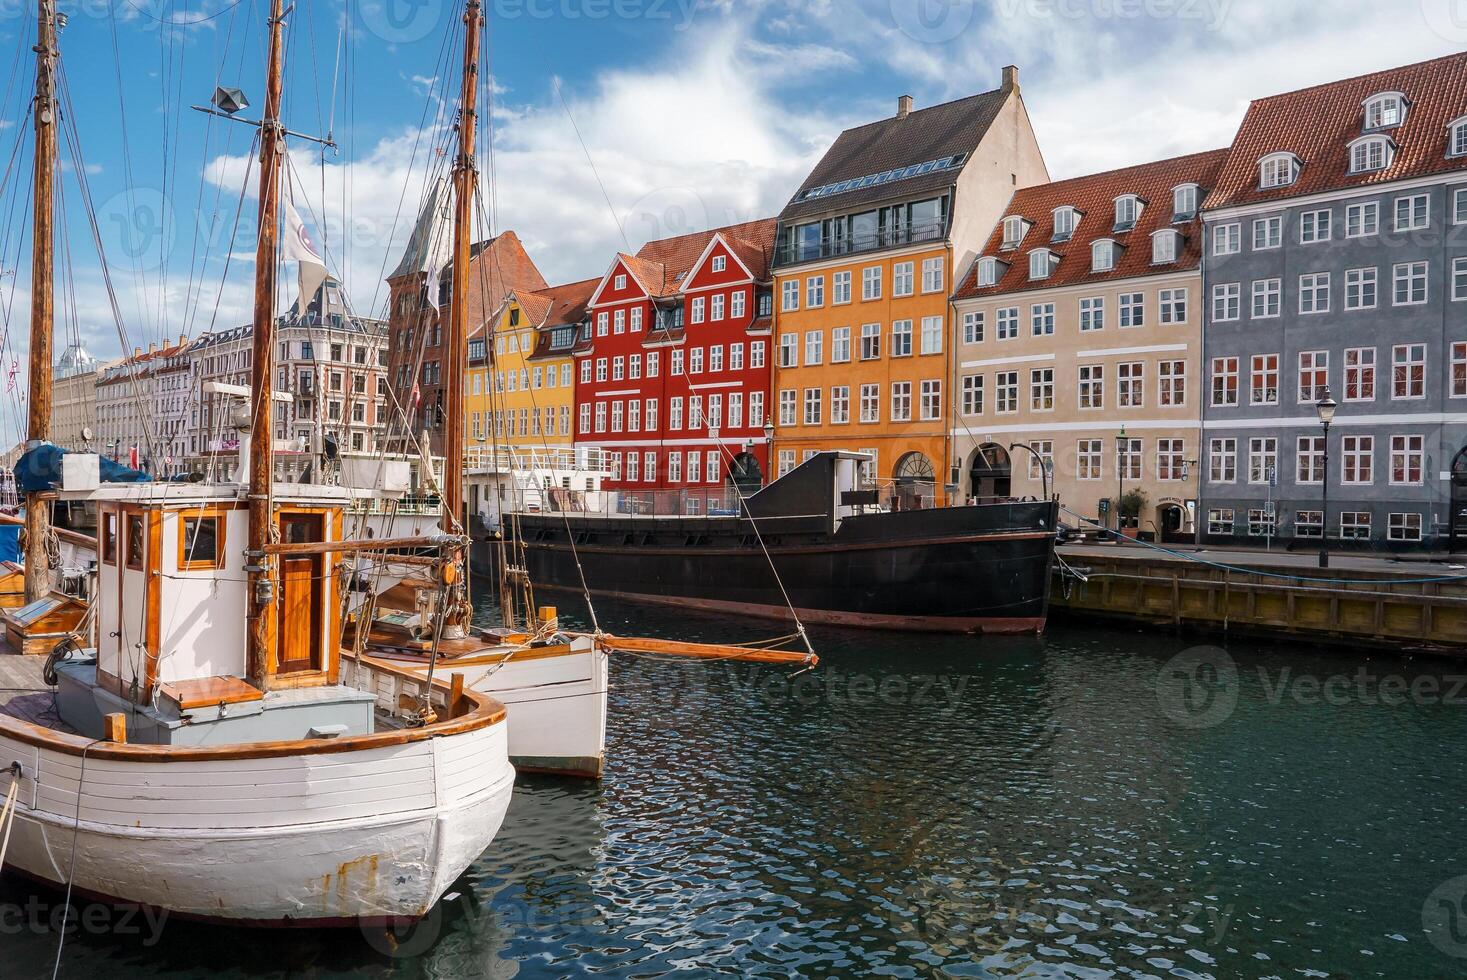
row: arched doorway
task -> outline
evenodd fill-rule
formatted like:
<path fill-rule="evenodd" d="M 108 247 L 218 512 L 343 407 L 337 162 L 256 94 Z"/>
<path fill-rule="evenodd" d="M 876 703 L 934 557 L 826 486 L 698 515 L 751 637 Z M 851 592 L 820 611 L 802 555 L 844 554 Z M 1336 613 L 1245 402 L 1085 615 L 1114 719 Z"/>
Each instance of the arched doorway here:
<path fill-rule="evenodd" d="M 979 447 L 970 465 L 970 483 L 972 496 L 981 500 L 988 498 L 1008 498 L 1011 494 L 1012 463 L 1008 451 L 998 444 L 988 443 Z"/>
<path fill-rule="evenodd" d="M 1454 459 L 1451 471 L 1451 493 L 1449 525 L 1449 549 L 1454 552 L 1467 546 L 1467 447 L 1464 447 Z"/>
<path fill-rule="evenodd" d="M 757 458 L 753 454 L 745 452 L 740 454 L 733 459 L 727 479 L 744 495 L 752 494 L 762 488 L 763 482 L 762 470 Z"/>
<path fill-rule="evenodd" d="M 1186 511 L 1180 503 L 1164 503 L 1158 507 L 1158 521 L 1163 542 L 1176 544 L 1181 543 L 1190 543 L 1193 537 L 1186 532 Z"/>
<path fill-rule="evenodd" d="M 893 499 L 893 508 L 903 510 L 918 509 L 924 506 L 931 506 L 935 497 L 935 471 L 930 459 L 920 452 L 909 452 L 899 459 L 894 470 L 896 484 Z"/>

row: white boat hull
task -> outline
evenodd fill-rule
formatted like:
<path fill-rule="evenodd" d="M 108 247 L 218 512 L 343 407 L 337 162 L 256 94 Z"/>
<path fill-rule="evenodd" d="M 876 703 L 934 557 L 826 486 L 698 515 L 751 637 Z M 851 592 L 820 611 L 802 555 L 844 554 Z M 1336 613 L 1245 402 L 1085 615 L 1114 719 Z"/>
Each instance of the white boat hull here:
<path fill-rule="evenodd" d="M 406 922 L 420 918 L 489 845 L 503 821 L 513 786 L 503 713 L 496 722 L 396 744 L 369 745 L 377 736 L 349 740 L 365 747 L 340 751 L 250 753 L 248 744 L 233 759 L 214 750 L 95 745 L 84 756 L 75 750 L 87 741 L 8 719 L 0 719 L 0 765 L 18 760 L 23 768 L 7 868 L 94 898 L 152 906 L 185 917 L 252 925 L 308 926 Z M 419 687 L 411 679 L 388 684 L 365 674 L 360 685 L 385 699 Z M 0 773 L 0 797 L 14 777 Z M 69 739 L 69 751 L 46 744 Z"/>

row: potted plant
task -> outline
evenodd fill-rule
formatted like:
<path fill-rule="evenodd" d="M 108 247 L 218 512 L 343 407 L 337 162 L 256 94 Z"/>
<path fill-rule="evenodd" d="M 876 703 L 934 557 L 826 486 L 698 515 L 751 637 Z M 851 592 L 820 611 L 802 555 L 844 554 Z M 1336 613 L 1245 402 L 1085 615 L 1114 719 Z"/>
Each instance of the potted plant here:
<path fill-rule="evenodd" d="M 1141 489 L 1133 489 L 1127 491 L 1120 499 L 1118 506 L 1121 519 L 1120 524 L 1124 535 L 1134 538 L 1139 535 L 1140 516 L 1145 508 L 1147 500 L 1146 494 Z"/>

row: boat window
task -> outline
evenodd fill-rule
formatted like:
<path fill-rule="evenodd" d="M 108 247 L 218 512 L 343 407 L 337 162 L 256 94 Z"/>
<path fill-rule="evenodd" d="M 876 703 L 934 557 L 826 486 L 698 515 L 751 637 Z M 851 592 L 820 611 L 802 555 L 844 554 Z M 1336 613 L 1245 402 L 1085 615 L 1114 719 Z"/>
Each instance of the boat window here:
<path fill-rule="evenodd" d="M 219 559 L 222 552 L 220 518 L 216 516 L 183 516 L 183 529 L 180 542 L 179 569 L 215 569 L 220 567 Z"/>
<path fill-rule="evenodd" d="M 126 564 L 129 569 L 143 570 L 144 532 L 144 519 L 142 515 L 128 515 L 126 521 Z"/>
<path fill-rule="evenodd" d="M 100 544 L 101 558 L 104 563 L 116 565 L 117 561 L 117 514 L 109 510 L 102 513 L 100 524 Z"/>

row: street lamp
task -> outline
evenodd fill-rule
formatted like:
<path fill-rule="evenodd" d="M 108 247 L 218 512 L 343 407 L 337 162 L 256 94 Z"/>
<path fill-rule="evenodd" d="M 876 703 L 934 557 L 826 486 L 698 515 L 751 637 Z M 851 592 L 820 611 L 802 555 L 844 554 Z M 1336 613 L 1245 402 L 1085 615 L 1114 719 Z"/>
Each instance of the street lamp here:
<path fill-rule="evenodd" d="M 1117 536 L 1121 536 L 1122 530 L 1121 500 L 1123 495 L 1123 487 L 1125 467 L 1125 460 L 1129 441 L 1124 425 L 1116 437 L 1117 453 L 1116 464 L 1117 468 L 1118 488 L 1115 506 Z"/>
<path fill-rule="evenodd" d="M 1033 446 L 1027 443 L 1014 443 L 1009 446 L 1010 451 L 1021 448 L 1029 451 L 1034 457 L 1037 463 L 1042 477 L 1043 491 L 1043 500 L 1049 501 L 1050 497 L 1048 480 L 1049 474 L 1045 459 Z"/>
<path fill-rule="evenodd" d="M 1316 405 L 1316 412 L 1324 433 L 1324 443 L 1322 485 L 1321 544 L 1319 555 L 1319 568 L 1329 568 L 1329 552 L 1327 547 L 1328 515 L 1329 443 L 1329 430 L 1334 420 L 1338 404 L 1332 397 L 1329 387 L 1325 386 L 1323 395 Z"/>

